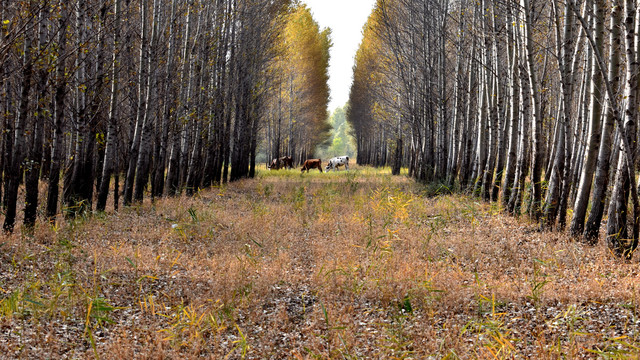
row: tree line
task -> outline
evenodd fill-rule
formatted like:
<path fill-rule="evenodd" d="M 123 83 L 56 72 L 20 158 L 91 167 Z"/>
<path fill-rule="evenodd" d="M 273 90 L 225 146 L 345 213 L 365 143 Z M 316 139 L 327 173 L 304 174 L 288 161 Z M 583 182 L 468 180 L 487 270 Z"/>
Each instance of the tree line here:
<path fill-rule="evenodd" d="M 606 242 L 613 253 L 629 258 L 637 246 L 640 226 L 640 205 L 636 178 L 638 126 L 638 66 L 640 58 L 640 21 L 638 0 L 604 0 L 586 1 L 572 0 L 520 1 L 379 0 L 363 30 L 364 37 L 357 53 L 348 116 L 356 137 L 359 163 L 391 167 L 396 175 L 402 166 L 408 167 L 410 176 L 422 181 L 440 182 L 448 188 L 469 191 L 487 201 L 499 202 L 506 212 L 515 215 L 525 214 L 543 229 L 567 229 L 572 236 L 590 244 L 597 243 L 602 220 L 606 214 Z"/>
<path fill-rule="evenodd" d="M 284 155 L 291 156 L 298 165 L 306 159 L 313 156 L 317 146 L 323 144 L 330 139 L 331 126 L 327 109 L 329 98 L 328 76 L 329 60 L 329 52 L 331 45 L 331 32 L 329 28 L 321 29 L 305 5 L 297 5 L 291 9 L 279 42 L 280 56 L 272 65 L 270 70 L 274 75 L 268 102 L 268 117 L 264 132 L 265 136 L 264 148 L 267 156 L 267 161 Z"/>
<path fill-rule="evenodd" d="M 61 211 L 70 216 L 93 210 L 104 211 L 108 203 L 115 209 L 141 202 L 143 198 L 192 194 L 200 189 L 255 175 L 257 153 L 266 136 L 271 142 L 274 119 L 289 121 L 286 152 L 311 153 L 315 145 L 325 139 L 320 131 L 312 138 L 299 129 L 312 122 L 322 128 L 326 119 L 326 102 L 318 101 L 319 95 L 328 98 L 326 79 L 330 31 L 319 29 L 304 6 L 285 0 L 0 0 L 1 37 L 0 48 L 0 150 L 1 197 L 5 232 L 14 231 L 19 204 L 24 203 L 24 225 L 32 228 L 40 212 L 53 223 Z"/>

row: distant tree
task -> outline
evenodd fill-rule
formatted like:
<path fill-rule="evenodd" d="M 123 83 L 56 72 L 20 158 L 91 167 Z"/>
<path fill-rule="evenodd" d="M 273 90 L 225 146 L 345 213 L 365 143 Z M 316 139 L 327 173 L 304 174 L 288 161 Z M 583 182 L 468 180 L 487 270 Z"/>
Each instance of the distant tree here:
<path fill-rule="evenodd" d="M 329 118 L 329 122 L 332 128 L 331 137 L 322 145 L 317 153 L 320 158 L 330 158 L 334 156 L 339 156 L 346 155 L 355 158 L 355 147 L 353 144 L 353 140 L 351 127 L 346 118 L 346 106 L 336 108 Z"/>

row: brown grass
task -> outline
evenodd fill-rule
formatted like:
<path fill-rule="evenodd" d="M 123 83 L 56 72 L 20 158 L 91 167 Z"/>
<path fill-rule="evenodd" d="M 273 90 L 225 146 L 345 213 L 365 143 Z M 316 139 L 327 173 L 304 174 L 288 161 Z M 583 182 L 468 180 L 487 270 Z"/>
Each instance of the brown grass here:
<path fill-rule="evenodd" d="M 349 172 L 299 175 L 299 171 L 260 172 L 257 178 L 202 192 L 191 198 L 164 199 L 111 213 L 69 221 L 55 228 L 41 223 L 31 235 L 17 234 L 0 239 L 0 357 L 17 358 L 251 358 L 255 359 L 358 358 L 522 358 L 551 359 L 559 358 L 636 357 L 640 346 L 637 311 L 639 280 L 637 263 L 626 263 L 609 256 L 605 246 L 589 247 L 573 242 L 562 234 L 536 232 L 536 226 L 501 214 L 496 208 L 467 197 L 454 195 L 428 196 L 426 188 L 404 177 L 391 177 L 388 171 L 357 167 Z"/>

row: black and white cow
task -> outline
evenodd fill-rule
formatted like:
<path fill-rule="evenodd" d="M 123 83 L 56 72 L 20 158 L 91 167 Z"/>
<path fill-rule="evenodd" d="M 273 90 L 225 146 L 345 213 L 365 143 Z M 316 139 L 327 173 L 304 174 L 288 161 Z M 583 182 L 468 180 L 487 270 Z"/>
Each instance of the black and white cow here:
<path fill-rule="evenodd" d="M 335 157 L 329 160 L 329 161 L 325 168 L 325 171 L 336 170 L 337 170 L 337 168 L 341 166 L 345 166 L 346 170 L 349 170 L 349 157 L 347 156 L 341 156 L 339 157 Z"/>

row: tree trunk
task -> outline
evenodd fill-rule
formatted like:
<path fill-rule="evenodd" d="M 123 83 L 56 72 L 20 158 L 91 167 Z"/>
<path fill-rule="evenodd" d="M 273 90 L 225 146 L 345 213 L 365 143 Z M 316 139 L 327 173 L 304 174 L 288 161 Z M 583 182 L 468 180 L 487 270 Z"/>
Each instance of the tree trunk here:
<path fill-rule="evenodd" d="M 525 189 L 525 180 L 528 174 L 529 170 L 528 162 L 529 134 L 531 114 L 530 79 L 527 75 L 525 69 L 523 44 L 520 43 L 520 36 L 517 41 L 518 45 L 516 51 L 520 51 L 519 55 L 520 61 L 518 71 L 520 75 L 520 93 L 519 95 L 522 106 L 520 116 L 520 122 L 518 150 L 516 170 L 514 178 L 514 182 L 511 193 L 507 210 L 509 214 L 518 215 L 521 213 L 521 204 Z"/>
<path fill-rule="evenodd" d="M 152 10 L 152 26 L 150 38 L 150 43 L 147 49 L 149 53 L 147 56 L 147 71 L 148 77 L 145 98 L 146 96 L 142 130 L 135 169 L 135 173 L 134 198 L 135 202 L 142 202 L 144 190 L 149 181 L 150 164 L 151 156 L 153 133 L 155 122 L 155 117 L 152 113 L 156 103 L 157 95 L 156 90 L 158 81 L 156 67 L 152 67 L 152 59 L 157 58 L 158 24 L 159 21 L 158 16 L 159 7 L 156 0 L 154 0 Z"/>
<path fill-rule="evenodd" d="M 481 196 L 481 191 L 482 181 L 487 162 L 488 130 L 488 107 L 487 100 L 489 97 L 488 79 L 487 60 L 487 40 L 484 41 L 481 53 L 481 63 L 480 77 L 478 105 L 477 134 L 477 140 L 474 167 L 472 178 L 474 182 L 474 187 L 473 192 L 474 196 Z"/>
<path fill-rule="evenodd" d="M 110 185 L 111 176 L 113 176 L 118 138 L 117 129 L 118 122 L 117 113 L 117 109 L 119 90 L 119 78 L 120 62 L 119 58 L 120 50 L 119 50 L 121 34 L 120 28 L 121 10 L 121 0 L 114 0 L 114 12 L 115 16 L 114 25 L 114 47 L 112 57 L 112 79 L 108 120 L 107 135 L 105 145 L 105 151 L 101 176 L 100 187 L 97 200 L 96 209 L 99 211 L 105 211 Z"/>
<path fill-rule="evenodd" d="M 49 75 L 47 69 L 42 66 L 38 71 L 37 95 L 36 99 L 37 113 L 33 126 L 31 141 L 26 169 L 24 224 L 27 228 L 31 228 L 35 225 L 37 214 L 40 175 L 43 153 L 43 139 L 44 125 L 47 120 L 46 116 L 47 86 Z M 38 52 L 43 51 L 47 41 L 47 24 L 44 19 L 47 19 L 48 10 L 45 6 L 40 12 L 39 37 Z"/>
<path fill-rule="evenodd" d="M 532 104 L 533 113 L 532 136 L 533 144 L 532 148 L 531 163 L 532 174 L 531 175 L 531 199 L 530 218 L 536 221 L 540 220 L 541 210 L 541 194 L 542 190 L 541 185 L 541 174 L 543 163 L 543 153 L 541 148 L 543 139 L 542 134 L 542 123 L 543 119 L 540 104 L 540 94 L 535 66 L 534 41 L 532 34 L 532 29 L 535 9 L 534 9 L 530 0 L 522 0 L 522 4 L 524 8 L 524 30 L 525 52 L 527 61 L 530 86 L 530 96 Z"/>
<path fill-rule="evenodd" d="M 591 202 L 592 206 L 583 233 L 584 240 L 589 244 L 594 245 L 598 242 L 599 232 L 606 202 L 606 190 L 608 189 L 611 158 L 612 136 L 615 122 L 613 105 L 615 107 L 616 99 L 610 99 L 608 93 L 605 103 L 605 111 L 606 117 L 603 125 L 598 152 L 597 166 L 595 176 L 593 183 L 594 188 L 591 197 Z M 619 88 L 620 77 L 618 75 L 620 67 L 620 57 L 621 46 L 620 27 L 618 26 L 622 21 L 622 13 L 619 6 L 614 6 L 611 13 L 610 40 L 610 53 L 611 59 L 609 63 L 608 75 L 607 77 L 613 89 Z"/>
<path fill-rule="evenodd" d="M 153 196 L 160 197 L 164 193 L 165 183 L 165 176 L 166 162 L 169 145 L 169 130 L 171 126 L 172 118 L 172 112 L 175 108 L 176 104 L 175 81 L 174 83 L 176 64 L 175 53 L 177 45 L 176 22 L 176 14 L 177 0 L 172 0 L 171 3 L 170 17 L 169 21 L 167 59 L 165 71 L 165 84 L 163 106 L 162 132 L 160 136 L 160 141 L 153 177 Z"/>
<path fill-rule="evenodd" d="M 58 42 L 58 55 L 56 59 L 56 83 L 54 95 L 54 99 L 55 109 L 54 113 L 53 136 L 51 152 L 51 158 L 49 174 L 46 215 L 50 222 L 54 224 L 58 208 L 59 188 L 60 175 L 63 158 L 63 147 L 64 133 L 63 133 L 65 114 L 65 95 L 67 82 L 64 63 L 66 44 L 66 36 L 68 16 L 68 10 L 66 0 L 60 0 L 60 5 L 61 12 L 59 20 L 57 44 Z"/>
<path fill-rule="evenodd" d="M 504 176 L 502 196 L 502 206 L 509 212 L 509 202 L 511 197 L 517 163 L 516 153 L 518 148 L 518 136 L 519 120 L 520 102 L 519 98 L 520 88 L 519 60 L 517 47 L 513 33 L 516 32 L 515 25 L 511 25 L 511 15 L 508 20 L 508 25 L 512 28 L 508 31 L 509 39 L 508 49 L 510 50 L 510 67 L 509 75 L 510 92 L 509 137 L 509 145 L 508 149 Z"/>
<path fill-rule="evenodd" d="M 638 208 L 634 169 L 635 171 L 636 145 L 635 147 L 637 108 L 636 98 L 638 89 L 637 78 L 638 63 L 636 61 L 636 50 L 634 42 L 635 20 L 636 7 L 634 1 L 626 0 L 625 9 L 626 16 L 624 22 L 626 30 L 625 37 L 625 44 L 627 64 L 626 69 L 625 97 L 627 104 L 624 115 L 625 120 L 621 133 L 623 141 L 623 145 L 614 186 L 611 197 L 611 204 L 609 208 L 609 219 L 607 223 L 607 243 L 610 249 L 618 255 L 630 258 L 637 245 L 638 239 Z M 632 223 L 633 227 L 632 234 L 628 235 L 628 228 L 627 204 L 630 191 L 633 196 L 633 214 Z"/>
<path fill-rule="evenodd" d="M 560 190 L 563 179 L 565 159 L 565 135 L 566 119 L 561 120 L 557 119 L 557 125 L 559 132 L 558 141 L 556 145 L 556 151 L 553 158 L 553 164 L 551 176 L 549 182 L 547 194 L 547 198 L 545 199 L 544 216 L 541 223 L 541 227 L 544 229 L 551 229 L 555 223 L 559 202 Z"/>
<path fill-rule="evenodd" d="M 127 206 L 132 203 L 134 188 L 134 182 L 143 129 L 147 124 L 144 123 L 149 119 L 148 95 L 149 97 L 150 79 L 149 72 L 150 50 L 148 30 L 149 12 L 147 0 L 141 0 L 141 37 L 138 76 L 138 97 L 136 113 L 136 117 L 133 137 L 129 151 L 128 163 L 124 188 L 124 205 Z"/>
<path fill-rule="evenodd" d="M 31 91 L 33 73 L 32 44 L 31 34 L 27 31 L 24 42 L 23 64 L 21 90 L 19 108 L 16 121 L 15 121 L 12 151 L 7 174 L 5 181 L 9 184 L 6 188 L 5 197 L 7 205 L 5 215 L 5 220 L 3 226 L 4 231 L 9 233 L 13 232 L 16 218 L 17 197 L 19 184 L 23 173 L 22 164 L 25 154 L 25 139 L 27 138 L 25 131 L 29 107 L 30 89 Z"/>
<path fill-rule="evenodd" d="M 590 192 L 598 154 L 598 146 L 601 139 L 602 123 L 601 125 L 602 109 L 602 90 L 603 76 L 602 72 L 597 71 L 597 62 L 593 62 L 592 70 L 591 91 L 588 146 L 585 157 L 573 211 L 573 216 L 570 229 L 570 234 L 575 237 L 581 235 L 584 230 L 584 224 Z M 604 14 L 606 5 L 603 0 L 599 0 L 594 2 L 595 23 L 594 36 L 596 51 L 603 53 L 604 49 Z"/>
<path fill-rule="evenodd" d="M 105 74 L 103 70 L 104 64 L 105 35 L 103 30 L 106 20 L 106 2 L 104 2 L 98 18 L 98 30 L 97 53 L 95 57 L 91 54 L 85 54 L 77 58 L 77 65 L 76 78 L 77 82 L 76 103 L 77 114 L 75 126 L 76 130 L 73 135 L 75 139 L 75 148 L 70 172 L 65 174 L 64 200 L 68 216 L 74 216 L 91 210 L 93 197 L 94 167 L 94 150 L 96 138 L 96 126 L 100 122 L 102 115 L 101 111 Z M 93 24 L 88 13 L 87 4 L 81 0 L 78 0 L 76 28 L 79 33 L 77 46 L 86 46 L 89 38 L 86 32 L 92 29 Z"/>

